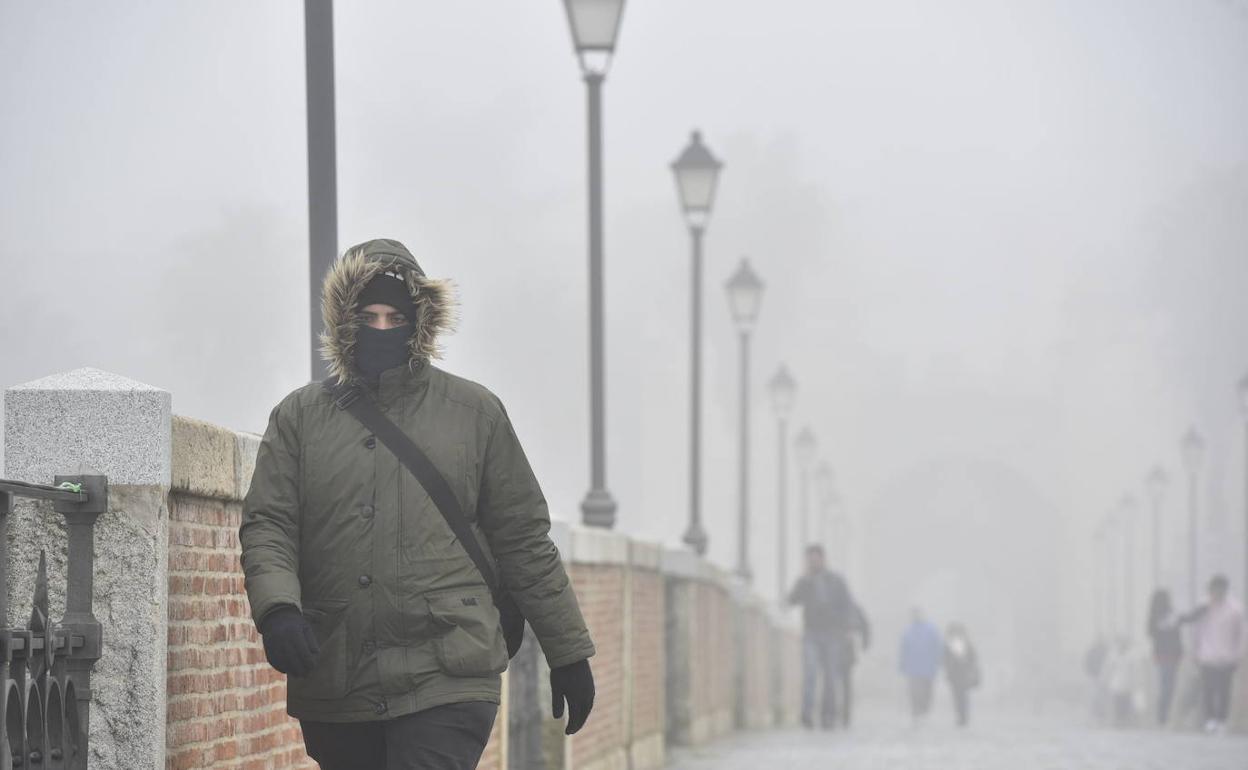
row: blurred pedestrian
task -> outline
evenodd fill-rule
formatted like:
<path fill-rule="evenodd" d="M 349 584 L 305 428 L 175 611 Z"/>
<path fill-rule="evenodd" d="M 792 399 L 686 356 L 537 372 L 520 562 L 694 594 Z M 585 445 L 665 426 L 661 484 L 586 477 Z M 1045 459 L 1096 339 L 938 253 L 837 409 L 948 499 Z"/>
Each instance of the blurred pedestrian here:
<path fill-rule="evenodd" d="M 1121 636 L 1114 640 L 1106 659 L 1103 671 L 1105 687 L 1110 697 L 1113 726 L 1123 727 L 1131 724 L 1135 712 L 1134 695 L 1135 687 L 1132 658 L 1129 640 Z"/>
<path fill-rule="evenodd" d="M 981 684 L 981 672 L 976 652 L 963 625 L 959 623 L 953 623 L 948 628 L 945 639 L 944 668 L 951 690 L 956 712 L 956 722 L 959 727 L 965 727 L 969 721 L 969 692 Z"/>
<path fill-rule="evenodd" d="M 936 627 L 924 617 L 920 609 L 916 608 L 912 613 L 912 620 L 902 637 L 900 651 L 900 670 L 907 679 L 912 717 L 916 727 L 931 709 L 934 680 L 942 665 L 944 648 L 940 633 Z"/>
<path fill-rule="evenodd" d="M 800 604 L 803 608 L 803 680 L 801 720 L 804 727 L 813 728 L 816 691 L 821 689 L 820 725 L 825 729 L 833 729 L 836 723 L 837 693 L 852 622 L 854 603 L 844 579 L 837 573 L 827 568 L 823 548 L 816 544 L 806 548 L 806 572 L 797 582 L 789 596 L 789 604 Z"/>
<path fill-rule="evenodd" d="M 841 663 L 841 724 L 848 729 L 852 719 L 854 692 L 852 680 L 852 672 L 857 661 L 859 647 L 863 653 L 870 647 L 870 626 L 862 606 L 855 602 L 852 609 L 850 636 L 844 649 L 845 654 Z"/>
<path fill-rule="evenodd" d="M 1248 648 L 1248 635 L 1243 608 L 1238 600 L 1229 595 L 1229 583 L 1224 575 L 1216 575 L 1208 584 L 1209 601 L 1183 618 L 1195 622 L 1194 645 L 1194 658 L 1199 667 L 1206 732 L 1217 733 L 1224 732 L 1230 708 L 1234 671 Z"/>
<path fill-rule="evenodd" d="M 1168 723 L 1173 700 L 1178 669 L 1182 659 L 1183 649 L 1180 626 L 1180 619 L 1174 611 L 1170 594 L 1166 589 L 1157 589 L 1153 594 L 1150 602 L 1147 625 L 1147 631 L 1151 640 L 1153 657 L 1158 675 L 1158 689 L 1157 716 L 1158 724 L 1163 726 Z"/>

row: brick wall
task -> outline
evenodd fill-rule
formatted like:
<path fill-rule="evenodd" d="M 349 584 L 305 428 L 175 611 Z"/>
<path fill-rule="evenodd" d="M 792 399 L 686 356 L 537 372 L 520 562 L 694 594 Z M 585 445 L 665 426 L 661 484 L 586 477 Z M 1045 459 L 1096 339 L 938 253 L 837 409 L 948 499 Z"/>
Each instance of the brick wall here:
<path fill-rule="evenodd" d="M 549 714 L 549 698 L 527 698 L 518 707 L 537 710 L 529 724 L 540 724 L 546 766 L 583 770 L 648 769 L 661 767 L 672 731 L 669 695 L 677 695 L 699 743 L 735 729 L 739 712 L 750 726 L 763 726 L 774 709 L 777 647 L 788 644 L 781 688 L 796 696 L 793 634 L 779 629 L 765 611 L 716 569 L 685 552 L 670 552 L 614 533 L 569 528 L 559 523 L 551 531 L 561 549 L 597 650 L 593 663 L 597 692 L 594 710 L 584 730 L 567 741 Z M 258 438 L 175 416 L 173 424 L 173 484 L 169 495 L 166 762 L 168 770 L 256 770 L 315 769 L 304 753 L 298 722 L 285 716 L 285 678 L 268 666 L 245 599 L 237 536 L 243 496 L 250 481 Z M 504 678 L 504 703 L 479 767 L 492 770 L 509 768 L 508 697 L 515 685 L 511 675 Z M 679 649 L 686 672 L 672 684 L 668 655 Z M 673 553 L 697 574 L 672 575 L 665 562 Z M 536 665 L 525 676 L 547 676 L 544 666 Z M 539 692 L 543 685 L 525 682 L 528 695 Z M 511 767 L 522 767 L 526 757 L 511 757 Z M 678 605 L 668 606 L 669 596 L 679 596 Z M 686 637 L 673 647 L 673 633 Z"/>
<path fill-rule="evenodd" d="M 242 504 L 176 492 L 170 495 L 168 603 L 167 769 L 259 770 L 318 767 L 304 754 L 298 723 L 285 715 L 285 677 L 267 665 L 244 593 L 237 538 Z"/>
<path fill-rule="evenodd" d="M 569 571 L 572 583 L 596 648 L 596 655 L 592 662 L 596 690 L 595 703 L 591 718 L 583 729 L 572 739 L 572 767 L 582 767 L 619 753 L 624 745 L 625 729 L 623 702 L 625 669 L 623 656 L 625 639 L 624 606 L 624 565 L 572 564 Z"/>

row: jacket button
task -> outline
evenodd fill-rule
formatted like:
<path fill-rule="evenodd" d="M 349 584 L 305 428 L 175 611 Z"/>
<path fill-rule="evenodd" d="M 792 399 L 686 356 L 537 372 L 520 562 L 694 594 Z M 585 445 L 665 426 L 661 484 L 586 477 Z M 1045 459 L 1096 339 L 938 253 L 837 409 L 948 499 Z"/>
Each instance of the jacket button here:
<path fill-rule="evenodd" d="M 374 436 L 370 436 L 363 441 L 364 446 L 369 449 L 373 449 L 376 444 L 376 440 Z"/>
<path fill-rule="evenodd" d="M 370 518 L 374 515 L 375 511 L 374 505 L 365 505 L 361 506 L 361 515 L 365 518 Z"/>
<path fill-rule="evenodd" d="M 362 588 L 366 588 L 370 586 L 372 582 L 371 576 L 367 575 L 361 575 L 358 579 L 358 583 Z"/>
<path fill-rule="evenodd" d="M 376 703 L 374 709 L 375 713 L 380 714 L 384 714 L 387 710 L 387 704 L 383 701 Z"/>
<path fill-rule="evenodd" d="M 363 651 L 368 654 L 370 654 L 374 652 L 376 648 L 376 644 L 374 640 L 366 640 L 363 644 Z"/>

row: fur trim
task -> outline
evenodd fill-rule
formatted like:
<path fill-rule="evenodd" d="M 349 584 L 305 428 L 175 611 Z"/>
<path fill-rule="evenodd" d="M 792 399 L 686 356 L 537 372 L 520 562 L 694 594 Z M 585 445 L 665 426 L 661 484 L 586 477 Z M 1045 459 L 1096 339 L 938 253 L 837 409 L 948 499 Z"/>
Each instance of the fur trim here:
<path fill-rule="evenodd" d="M 409 367 L 414 369 L 442 356 L 439 337 L 454 330 L 456 302 L 451 281 L 425 277 L 414 264 L 388 255 L 367 255 L 353 248 L 340 257 L 331 267 L 324 281 L 321 301 L 324 329 L 320 335 L 320 354 L 328 365 L 330 373 L 339 383 L 360 381 L 361 376 L 354 362 L 359 295 L 365 285 L 380 272 L 393 270 L 403 277 L 416 308 L 413 333 L 409 338 Z"/>

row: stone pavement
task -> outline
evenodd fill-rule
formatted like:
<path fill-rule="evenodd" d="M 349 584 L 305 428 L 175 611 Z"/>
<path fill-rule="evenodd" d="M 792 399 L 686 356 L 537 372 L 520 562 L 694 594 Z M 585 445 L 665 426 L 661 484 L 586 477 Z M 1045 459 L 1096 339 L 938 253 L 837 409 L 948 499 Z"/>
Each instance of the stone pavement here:
<path fill-rule="evenodd" d="M 946 724 L 940 715 L 919 730 L 912 730 L 902 715 L 869 714 L 848 733 L 826 733 L 789 730 L 745 733 L 696 749 L 673 750 L 668 770 L 955 770 L 1248 770 L 1248 735 L 1218 736 L 1138 730 L 1114 730 L 1043 720 L 1004 718 L 984 720 L 961 732 Z"/>

